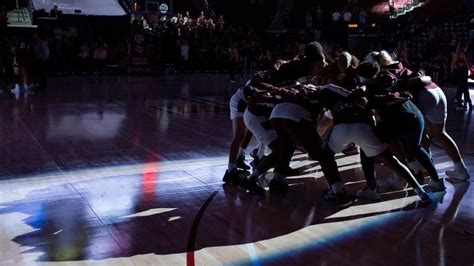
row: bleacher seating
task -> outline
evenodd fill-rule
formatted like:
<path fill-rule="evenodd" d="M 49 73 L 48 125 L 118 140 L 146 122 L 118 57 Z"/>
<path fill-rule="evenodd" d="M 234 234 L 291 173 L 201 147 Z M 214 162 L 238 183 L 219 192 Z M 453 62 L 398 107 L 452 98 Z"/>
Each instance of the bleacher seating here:
<path fill-rule="evenodd" d="M 428 68 L 432 60 L 431 56 L 434 48 L 432 42 L 430 42 L 430 32 L 433 26 L 423 22 L 416 22 L 403 25 L 400 25 L 400 31 L 405 33 L 405 38 L 407 42 L 407 49 L 408 57 L 417 67 Z M 441 50 L 435 51 L 449 58 L 451 50 L 449 50 L 453 41 L 469 41 L 469 22 L 467 18 L 459 18 L 448 21 L 436 26 L 438 31 L 437 35 L 438 37 L 435 42 L 437 47 L 445 47 Z M 445 80 L 449 80 L 449 68 L 444 65 L 440 74 L 440 79 Z"/>

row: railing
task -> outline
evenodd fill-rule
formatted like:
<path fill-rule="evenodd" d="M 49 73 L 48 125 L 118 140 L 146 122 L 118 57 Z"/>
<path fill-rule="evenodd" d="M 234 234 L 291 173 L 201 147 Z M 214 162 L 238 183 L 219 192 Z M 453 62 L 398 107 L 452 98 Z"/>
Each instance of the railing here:
<path fill-rule="evenodd" d="M 30 19 L 32 24 L 33 24 L 33 10 L 34 8 L 32 0 L 27 0 L 26 6 L 28 13 Z"/>
<path fill-rule="evenodd" d="M 118 0 L 119 3 L 128 15 L 130 15 L 134 13 L 133 10 L 132 3 L 128 0 Z"/>

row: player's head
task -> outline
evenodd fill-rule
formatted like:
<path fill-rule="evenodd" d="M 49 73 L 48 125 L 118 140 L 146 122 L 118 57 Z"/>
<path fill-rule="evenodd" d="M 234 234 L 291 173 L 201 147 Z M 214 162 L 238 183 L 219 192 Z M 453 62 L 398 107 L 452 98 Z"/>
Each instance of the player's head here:
<path fill-rule="evenodd" d="M 381 51 L 380 51 L 379 55 L 376 56 L 377 61 L 381 67 L 383 67 L 396 63 L 396 62 L 390 55 L 387 51 L 383 50 Z"/>
<path fill-rule="evenodd" d="M 315 42 L 308 43 L 305 48 L 305 55 L 308 61 L 309 61 L 310 69 L 310 74 L 313 75 L 318 75 L 321 70 L 321 69 L 327 65 L 326 60 L 324 53 L 323 47 L 320 43 L 315 41 Z"/>
<path fill-rule="evenodd" d="M 376 62 L 365 61 L 360 64 L 357 68 L 357 74 L 359 78 L 359 82 L 362 84 L 366 84 L 371 79 L 375 78 L 380 71 L 380 67 L 378 63 Z"/>
<path fill-rule="evenodd" d="M 339 56 L 337 60 L 339 71 L 344 74 L 351 64 L 352 60 L 352 56 L 349 52 L 345 51 L 339 55 Z"/>
<path fill-rule="evenodd" d="M 378 57 L 380 53 L 376 51 L 373 51 L 371 52 L 365 56 L 364 61 L 375 62 L 377 62 L 377 57 Z"/>

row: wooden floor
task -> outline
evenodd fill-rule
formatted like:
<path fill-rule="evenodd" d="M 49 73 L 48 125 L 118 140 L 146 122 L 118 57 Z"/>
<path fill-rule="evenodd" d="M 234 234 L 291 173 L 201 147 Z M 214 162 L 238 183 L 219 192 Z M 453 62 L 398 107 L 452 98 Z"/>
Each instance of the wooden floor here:
<path fill-rule="evenodd" d="M 382 202 L 369 204 L 358 203 L 344 209 L 338 209 L 321 199 L 321 193 L 326 187 L 317 163 L 306 160 L 304 154 L 296 155 L 291 166 L 306 170 L 305 175 L 289 179 L 290 191 L 285 195 L 252 196 L 233 187 L 223 186 L 221 180 L 227 164 L 227 151 L 231 133 L 227 103 L 229 96 L 239 84 L 229 84 L 227 76 L 201 75 L 118 77 L 72 77 L 51 79 L 48 90 L 42 93 L 14 95 L 5 90 L 0 96 L 0 265 L 58 264 L 147 265 L 437 265 L 474 265 L 474 187 L 470 187 L 471 182 L 447 182 L 447 192 L 435 194 L 439 204 L 424 208 L 419 205 L 412 190 L 382 192 Z M 471 113 L 455 111 L 450 101 L 448 129 L 459 145 L 467 164 L 474 170 L 474 127 Z M 337 155 L 339 167 L 350 194 L 364 187 L 358 157 Z M 445 153 L 435 147 L 434 158 L 440 174 L 453 166 Z M 454 90 L 447 89 L 448 98 L 452 100 Z M 378 175 L 382 177 L 391 174 L 381 169 Z"/>

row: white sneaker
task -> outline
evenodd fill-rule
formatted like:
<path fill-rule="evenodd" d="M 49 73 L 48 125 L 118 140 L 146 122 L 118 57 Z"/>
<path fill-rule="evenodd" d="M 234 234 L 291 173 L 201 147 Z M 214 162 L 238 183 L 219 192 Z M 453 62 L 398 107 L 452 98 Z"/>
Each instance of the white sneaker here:
<path fill-rule="evenodd" d="M 405 189 L 407 186 L 408 185 L 406 181 L 402 180 L 398 177 L 388 177 L 390 178 L 382 179 L 377 181 L 377 187 L 384 188 L 401 189 Z"/>
<path fill-rule="evenodd" d="M 431 192 L 428 192 L 424 191 L 421 187 L 421 190 L 415 189 L 416 194 L 418 195 L 423 204 L 432 204 L 434 201 L 433 196 Z"/>
<path fill-rule="evenodd" d="M 435 181 L 431 179 L 428 185 L 431 191 L 436 192 L 444 191 L 446 188 L 444 184 L 444 180 L 440 178 L 440 180 L 439 181 Z"/>
<path fill-rule="evenodd" d="M 13 88 L 11 90 L 12 93 L 19 92 L 21 91 L 20 85 L 19 84 L 15 84 Z"/>
<path fill-rule="evenodd" d="M 15 97 L 15 100 L 19 101 L 20 99 L 21 93 L 18 89 L 18 91 L 12 91 L 12 93 Z"/>
<path fill-rule="evenodd" d="M 462 170 L 446 171 L 445 173 L 448 177 L 456 179 L 463 181 L 467 181 L 470 177 L 469 173 L 466 168 Z"/>
<path fill-rule="evenodd" d="M 377 192 L 376 189 L 373 190 L 368 187 L 367 187 L 362 190 L 359 190 L 356 194 L 356 195 L 359 199 L 363 199 L 373 201 L 379 201 L 380 199 L 380 197 Z"/>

